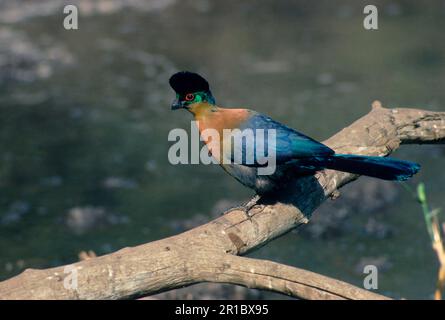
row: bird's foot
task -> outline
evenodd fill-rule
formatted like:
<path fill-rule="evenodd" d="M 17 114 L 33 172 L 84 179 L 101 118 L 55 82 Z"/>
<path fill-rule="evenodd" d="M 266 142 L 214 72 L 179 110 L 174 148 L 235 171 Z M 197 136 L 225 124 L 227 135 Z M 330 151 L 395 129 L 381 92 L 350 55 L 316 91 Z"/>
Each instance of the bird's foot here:
<path fill-rule="evenodd" d="M 337 189 L 333 191 L 330 196 L 329 196 L 331 200 L 335 200 L 340 197 L 341 194 L 339 190 L 338 191 Z"/>
<path fill-rule="evenodd" d="M 260 196 L 259 195 L 255 195 L 252 199 L 240 206 L 234 207 L 224 212 L 223 215 L 227 214 L 233 211 L 243 211 L 245 214 L 248 220 L 251 220 L 252 215 L 250 214 L 250 210 L 256 205 L 260 198 Z"/>

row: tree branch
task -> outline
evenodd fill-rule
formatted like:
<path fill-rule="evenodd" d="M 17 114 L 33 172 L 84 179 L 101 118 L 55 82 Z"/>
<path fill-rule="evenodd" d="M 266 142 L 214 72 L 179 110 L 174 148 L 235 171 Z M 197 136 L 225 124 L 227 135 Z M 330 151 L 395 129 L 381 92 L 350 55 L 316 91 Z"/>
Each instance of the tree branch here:
<path fill-rule="evenodd" d="M 298 298 L 314 300 L 347 299 L 388 299 L 385 297 L 334 279 L 301 269 L 265 260 L 254 259 L 226 254 L 218 254 L 213 256 L 211 262 L 207 258 L 204 260 L 211 263 L 205 267 L 198 263 L 201 269 L 200 273 L 205 275 L 202 281 L 213 282 L 228 283 L 242 285 L 247 287 L 277 292 Z M 205 274 L 202 270 L 206 270 Z"/>
<path fill-rule="evenodd" d="M 135 247 L 123 249 L 111 254 L 79 262 L 72 265 L 78 272 L 78 289 L 64 289 L 64 281 L 72 273 L 64 273 L 64 266 L 42 270 L 29 269 L 17 276 L 0 283 L 0 298 L 11 299 L 113 299 L 139 297 L 204 281 L 225 282 L 280 292 L 307 299 L 335 298 L 352 299 L 380 299 L 384 297 L 311 272 L 267 261 L 238 257 L 299 226 L 308 222 L 313 211 L 340 187 L 356 179 L 356 175 L 326 169 L 314 176 L 297 179 L 288 187 L 273 197 L 263 198 L 250 210 L 251 219 L 241 211 L 232 211 L 208 223 L 178 235 Z M 385 109 L 376 101 L 371 112 L 324 142 L 337 152 L 384 156 L 396 149 L 403 143 L 443 143 L 445 139 L 445 112 L 436 112 L 412 109 Z"/>

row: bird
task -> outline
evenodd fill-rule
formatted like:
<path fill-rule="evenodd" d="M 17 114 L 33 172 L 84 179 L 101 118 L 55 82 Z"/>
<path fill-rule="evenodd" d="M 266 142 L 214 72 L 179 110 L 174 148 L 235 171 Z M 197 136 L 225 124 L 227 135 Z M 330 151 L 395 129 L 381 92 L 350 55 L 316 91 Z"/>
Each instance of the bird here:
<path fill-rule="evenodd" d="M 257 159 L 248 163 L 245 156 L 238 162 L 233 161 L 233 149 L 211 147 L 211 142 L 208 138 L 203 139 L 211 154 L 225 171 L 245 186 L 255 191 L 260 196 L 273 193 L 281 189 L 291 179 L 314 174 L 318 171 L 329 169 L 387 180 L 404 181 L 410 178 L 420 170 L 420 165 L 413 162 L 387 157 L 358 155 L 354 154 L 338 154 L 331 148 L 265 115 L 250 109 L 240 108 L 225 108 L 217 105 L 207 80 L 199 74 L 188 71 L 181 71 L 172 75 L 169 80 L 170 87 L 176 92 L 176 97 L 170 106 L 172 110 L 184 109 L 192 113 L 202 138 L 204 130 L 209 129 L 215 130 L 219 133 L 220 145 L 225 144 L 223 129 L 252 130 L 253 135 L 245 138 L 257 140 L 266 138 L 257 133 L 259 129 L 268 130 L 273 129 L 275 133 L 274 149 L 276 168 L 272 175 L 259 174 L 260 168 L 264 167 Z M 242 153 L 247 153 L 246 142 L 235 149 Z"/>

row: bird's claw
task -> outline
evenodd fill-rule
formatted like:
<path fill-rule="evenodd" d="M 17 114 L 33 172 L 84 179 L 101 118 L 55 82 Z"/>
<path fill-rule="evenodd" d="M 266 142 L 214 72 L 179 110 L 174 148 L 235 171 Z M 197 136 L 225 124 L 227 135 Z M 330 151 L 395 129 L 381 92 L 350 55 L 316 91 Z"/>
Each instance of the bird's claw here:
<path fill-rule="evenodd" d="M 256 206 L 258 201 L 260 198 L 261 197 L 257 195 L 244 204 L 240 206 L 234 207 L 224 212 L 223 215 L 227 214 L 233 211 L 243 211 L 245 214 L 248 220 L 250 221 L 253 214 L 250 214 L 251 209 Z"/>
<path fill-rule="evenodd" d="M 341 195 L 339 189 L 338 191 L 337 189 L 333 191 L 330 196 L 329 196 L 331 200 L 336 200 Z"/>

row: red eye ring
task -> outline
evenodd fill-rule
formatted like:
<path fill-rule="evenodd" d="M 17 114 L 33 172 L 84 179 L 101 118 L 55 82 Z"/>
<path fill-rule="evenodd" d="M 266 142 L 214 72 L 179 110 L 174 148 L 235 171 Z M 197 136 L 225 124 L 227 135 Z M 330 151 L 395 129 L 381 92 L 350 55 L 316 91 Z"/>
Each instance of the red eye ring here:
<path fill-rule="evenodd" d="M 190 101 L 194 100 L 195 97 L 194 94 L 190 93 L 186 95 L 185 98 L 186 101 Z"/>

